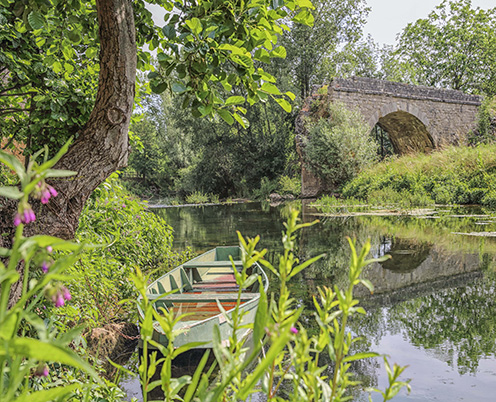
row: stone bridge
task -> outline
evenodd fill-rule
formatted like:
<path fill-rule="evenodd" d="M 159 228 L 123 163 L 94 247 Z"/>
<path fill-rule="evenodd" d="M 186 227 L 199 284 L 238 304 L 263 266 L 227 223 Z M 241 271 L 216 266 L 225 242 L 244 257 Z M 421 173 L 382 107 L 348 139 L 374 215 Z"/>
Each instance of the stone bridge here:
<path fill-rule="evenodd" d="M 322 111 L 322 105 L 327 105 L 331 102 L 342 102 L 347 108 L 359 110 L 371 130 L 377 125 L 387 132 L 395 153 L 402 154 L 413 152 L 429 152 L 444 145 L 464 143 L 467 135 L 475 126 L 478 108 L 481 103 L 481 97 L 456 91 L 404 84 L 375 79 L 354 77 L 349 79 L 335 78 L 328 86 L 317 89 L 313 95 L 306 99 L 296 122 L 297 140 L 297 148 L 302 160 L 302 197 L 314 197 L 324 192 L 332 191 L 306 168 L 303 157 L 302 136 L 306 136 L 305 120 L 325 115 Z"/>

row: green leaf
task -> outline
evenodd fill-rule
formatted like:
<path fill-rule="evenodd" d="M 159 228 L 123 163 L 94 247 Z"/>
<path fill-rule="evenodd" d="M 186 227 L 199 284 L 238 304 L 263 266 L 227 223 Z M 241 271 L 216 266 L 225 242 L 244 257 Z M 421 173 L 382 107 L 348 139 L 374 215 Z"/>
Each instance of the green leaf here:
<path fill-rule="evenodd" d="M 176 30 L 174 25 L 170 24 L 163 27 L 162 30 L 165 36 L 170 40 L 172 40 L 176 38 Z"/>
<path fill-rule="evenodd" d="M 30 338 L 15 338 L 10 341 L 7 348 L 0 348 L 0 356 L 7 356 L 7 353 L 21 356 L 26 358 L 49 362 L 56 362 L 78 368 L 90 374 L 95 380 L 100 381 L 97 374 L 89 364 L 81 359 L 81 358 L 70 349 L 52 343 Z"/>
<path fill-rule="evenodd" d="M 314 18 L 311 12 L 307 9 L 303 9 L 301 12 L 296 15 L 293 19 L 293 21 L 309 26 L 313 26 L 314 22 Z"/>
<path fill-rule="evenodd" d="M 9 313 L 5 318 L 0 324 L 0 338 L 4 339 L 5 340 L 9 340 L 14 336 L 17 324 L 18 316 L 18 314 L 14 313 Z"/>
<path fill-rule="evenodd" d="M 45 176 L 46 178 L 53 177 L 59 177 L 57 178 L 64 177 L 70 177 L 78 174 L 75 171 L 50 169 L 45 172 Z"/>
<path fill-rule="evenodd" d="M 78 383 L 77 384 L 67 385 L 62 386 L 40 391 L 35 392 L 28 394 L 24 394 L 16 398 L 16 402 L 44 402 L 48 401 L 57 400 L 63 396 L 86 387 L 89 385 Z"/>
<path fill-rule="evenodd" d="M 68 37 L 71 41 L 72 42 L 77 44 L 78 43 L 81 41 L 81 36 L 79 32 L 75 31 L 69 31 L 67 35 Z"/>
<path fill-rule="evenodd" d="M 85 54 L 87 58 L 92 59 L 98 54 L 98 49 L 93 47 L 91 47 L 86 50 Z"/>
<path fill-rule="evenodd" d="M 244 128 L 250 127 L 249 126 L 249 122 L 245 117 L 238 115 L 240 114 L 234 113 L 233 116 L 240 125 Z"/>
<path fill-rule="evenodd" d="M 231 125 L 235 122 L 234 121 L 233 117 L 230 112 L 224 109 L 218 109 L 217 112 L 222 119 L 227 123 L 230 125 Z"/>
<path fill-rule="evenodd" d="M 310 0 L 296 0 L 296 4 L 301 8 L 306 8 L 315 9 L 315 7 Z"/>
<path fill-rule="evenodd" d="M 189 27 L 193 34 L 197 36 L 202 32 L 203 28 L 201 21 L 197 18 L 196 17 L 189 20 L 188 20 L 185 22 L 188 27 Z"/>
<path fill-rule="evenodd" d="M 274 98 L 277 103 L 287 112 L 290 113 L 292 109 L 291 104 L 286 100 L 282 98 Z"/>
<path fill-rule="evenodd" d="M 296 97 L 295 94 L 291 93 L 293 92 L 287 91 L 289 92 L 285 92 L 285 95 L 287 96 L 292 100 L 290 101 L 294 101 Z"/>
<path fill-rule="evenodd" d="M 290 279 L 307 267 L 320 259 L 325 256 L 325 254 L 321 254 L 308 260 L 297 266 L 293 268 L 290 274 L 287 279 L 289 280 Z"/>
<path fill-rule="evenodd" d="M 11 199 L 21 199 L 23 196 L 23 192 L 19 191 L 17 187 L 9 186 L 1 186 L 0 189 L 0 196 L 2 196 Z"/>
<path fill-rule="evenodd" d="M 7 153 L 2 150 L 0 150 L 0 162 L 4 164 L 8 167 L 14 171 L 21 181 L 22 181 L 23 178 L 25 174 L 24 172 L 24 168 L 22 164 L 14 155 Z"/>
<path fill-rule="evenodd" d="M 273 95 L 281 95 L 281 93 L 279 89 L 274 85 L 270 83 L 266 82 L 260 88 L 261 90 Z"/>
<path fill-rule="evenodd" d="M 31 27 L 35 30 L 37 30 L 43 28 L 45 21 L 42 15 L 36 11 L 32 11 L 28 16 L 28 21 Z"/>
<path fill-rule="evenodd" d="M 267 296 L 264 289 L 262 283 L 260 283 L 260 297 L 258 306 L 257 311 L 255 317 L 253 328 L 253 341 L 255 345 L 258 345 L 262 340 L 265 335 L 265 329 L 268 324 L 268 311 L 267 313 L 268 305 Z M 258 280 L 261 282 L 261 279 Z"/>
<path fill-rule="evenodd" d="M 62 65 L 59 61 L 55 61 L 52 67 L 55 73 L 59 74 L 60 73 L 64 70 L 63 69 Z"/>
<path fill-rule="evenodd" d="M 167 82 L 157 82 L 159 83 L 154 82 L 150 84 L 150 86 L 153 93 L 159 94 L 163 92 L 167 89 L 168 85 Z"/>
<path fill-rule="evenodd" d="M 268 51 L 265 49 L 261 48 L 256 50 L 254 57 L 255 59 L 263 62 L 268 64 L 269 62 L 270 64 L 270 55 Z"/>
<path fill-rule="evenodd" d="M 171 88 L 173 92 L 180 94 L 186 92 L 188 89 L 186 85 L 184 83 L 180 82 L 177 82 L 173 83 Z"/>
<path fill-rule="evenodd" d="M 271 57 L 284 58 L 286 58 L 287 54 L 286 49 L 282 46 L 278 46 L 280 47 L 275 48 L 270 54 Z"/>
<path fill-rule="evenodd" d="M 376 357 L 380 356 L 380 354 L 373 352 L 364 352 L 362 353 L 357 353 L 353 355 L 349 356 L 346 356 L 343 361 L 345 362 L 349 362 L 363 359 Z"/>
<path fill-rule="evenodd" d="M 225 101 L 225 105 L 227 106 L 229 105 L 242 104 L 245 102 L 245 98 L 242 96 L 231 96 Z"/>
<path fill-rule="evenodd" d="M 198 385 L 201 375 L 210 355 L 210 350 L 207 349 L 202 358 L 195 371 L 190 384 L 187 389 L 183 399 L 186 402 L 190 402 L 192 399 L 198 387 Z"/>

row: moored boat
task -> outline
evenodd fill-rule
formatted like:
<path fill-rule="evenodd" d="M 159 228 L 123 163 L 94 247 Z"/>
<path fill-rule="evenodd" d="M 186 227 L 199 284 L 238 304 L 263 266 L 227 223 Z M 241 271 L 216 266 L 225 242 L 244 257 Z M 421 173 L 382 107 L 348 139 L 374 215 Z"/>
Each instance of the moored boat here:
<path fill-rule="evenodd" d="M 168 311 L 172 310 L 175 317 L 185 315 L 174 328 L 186 330 L 174 340 L 174 346 L 178 347 L 191 342 L 204 342 L 199 348 L 211 348 L 215 324 L 219 326 L 222 341 L 227 342 L 232 330 L 227 321 L 226 316 L 231 316 L 234 310 L 238 299 L 239 289 L 235 278 L 234 269 L 241 271 L 243 267 L 241 260 L 241 249 L 236 246 L 218 247 L 196 257 L 170 271 L 150 284 L 147 288 L 147 296 L 154 304 L 154 308 L 160 312 L 162 308 Z M 256 274 L 260 276 L 261 281 L 256 281 L 241 292 L 239 310 L 244 313 L 243 318 L 243 324 L 254 322 L 256 312 L 260 298 L 260 285 L 267 291 L 268 285 L 268 278 L 258 263 L 248 268 L 248 275 Z M 166 346 L 168 339 L 158 322 L 154 322 L 153 340 Z M 237 335 L 239 340 L 247 335 L 250 330 L 242 329 Z M 225 311 L 225 315 L 220 309 L 218 303 Z M 143 311 L 139 311 L 143 317 Z"/>

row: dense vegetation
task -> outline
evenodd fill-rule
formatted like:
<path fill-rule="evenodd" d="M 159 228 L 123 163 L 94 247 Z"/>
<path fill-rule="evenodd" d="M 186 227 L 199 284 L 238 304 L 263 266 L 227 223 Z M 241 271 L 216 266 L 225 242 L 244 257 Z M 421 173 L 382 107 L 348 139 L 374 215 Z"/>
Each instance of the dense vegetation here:
<path fill-rule="evenodd" d="M 342 187 L 342 197 L 349 199 L 345 202 L 350 205 L 368 203 L 372 205 L 411 207 L 438 204 L 479 204 L 493 208 L 496 207 L 496 144 L 481 144 L 476 147 L 452 147 L 427 155 L 411 155 L 394 158 L 378 164 L 364 171 Z M 342 203 L 338 200 L 324 197 L 321 201 L 329 205 L 336 205 Z"/>
<path fill-rule="evenodd" d="M 452 88 L 487 95 L 478 128 L 469 139 L 473 148 L 451 148 L 435 154 L 392 159 L 359 173 L 376 159 L 375 145 L 354 112 L 330 106 L 330 117 L 314 122 L 307 150 L 318 163 L 315 172 L 341 189 L 344 196 L 376 203 L 479 203 L 496 208 L 496 164 L 494 138 L 494 88 L 496 65 L 495 10 L 473 10 L 468 0 L 444 2 L 427 18 L 405 28 L 396 47 L 381 47 L 361 34 L 369 10 L 364 0 L 274 0 L 253 0 L 247 13 L 244 2 L 225 0 L 199 1 L 137 1 L 122 1 L 138 39 L 118 55 L 125 55 L 141 69 L 136 108 L 129 137 L 132 150 L 126 185 L 139 195 L 180 197 L 189 202 L 219 201 L 220 196 L 265 198 L 272 192 L 297 196 L 300 191 L 298 158 L 294 146 L 294 122 L 300 105 L 315 85 L 336 76 L 359 75 Z M 128 149 L 127 133 L 135 87 L 133 70 L 125 94 L 109 91 L 122 85 L 103 87 L 96 74 L 114 59 L 99 60 L 99 53 L 110 38 L 98 32 L 97 13 L 103 22 L 113 17 L 98 7 L 105 1 L 1 0 L 0 5 L 0 137 L 2 147 L 27 157 L 25 166 L 2 152 L 0 203 L 3 227 L 0 239 L 0 340 L 0 400 L 54 399 L 68 397 L 74 400 L 123 400 L 122 391 L 95 372 L 101 368 L 95 357 L 89 357 L 80 323 L 88 330 L 114 322 L 116 317 L 133 321 L 135 306 L 118 304 L 122 299 L 135 297 L 156 267 L 165 270 L 188 257 L 172 252 L 172 230 L 164 221 L 146 211 L 145 205 L 125 191 L 115 177 L 97 186 L 126 160 L 121 154 L 104 160 L 117 149 Z M 302 269 L 292 255 L 296 216 L 291 214 L 281 268 L 268 267 L 281 280 L 281 299 L 261 306 L 257 334 L 270 327 L 271 349 L 254 373 L 243 379 L 239 370 L 242 351 L 235 342 L 220 351 L 226 356 L 222 383 L 210 389 L 200 376 L 173 380 L 165 371 L 160 383 L 172 395 L 186 384 L 199 399 L 222 395 L 233 400 L 247 396 L 262 377 L 269 400 L 275 400 L 278 386 L 266 387 L 291 372 L 294 398 L 340 399 L 351 384 L 347 362 L 374 355 L 347 356 L 351 335 L 337 315 L 347 316 L 357 312 L 352 292 L 363 265 L 367 248 L 351 262 L 350 285 L 345 291 L 323 289 L 315 305 L 321 333 L 312 339 L 298 323 L 299 311 L 285 288 L 285 281 Z M 326 347 L 335 352 L 332 384 L 322 381 L 318 355 Z M 94 122 L 102 107 L 98 89 L 128 103 L 125 107 L 118 103 L 104 112 L 105 128 Z M 167 12 L 164 27 L 157 28 L 144 4 L 160 4 Z M 64 235 L 77 234 L 75 243 L 45 235 L 70 226 L 65 214 L 71 207 L 72 225 Z M 396 380 L 402 369 L 394 366 L 384 400 L 393 396 L 404 384 Z M 61 160 L 64 168 L 80 172 L 76 180 L 54 180 L 74 173 L 51 169 Z M 245 244 L 249 255 L 258 258 L 254 241 Z M 142 325 L 142 338 L 146 341 L 152 324 L 148 321 Z M 139 370 L 146 385 L 150 371 L 144 364 Z M 158 50 L 155 61 L 145 46 Z M 21 292 L 8 300 L 15 285 Z M 68 191 L 55 192 L 56 182 Z M 68 152 L 70 136 L 77 139 Z M 176 352 L 169 350 L 167 364 Z M 318 354 L 308 353 L 317 344 Z"/>

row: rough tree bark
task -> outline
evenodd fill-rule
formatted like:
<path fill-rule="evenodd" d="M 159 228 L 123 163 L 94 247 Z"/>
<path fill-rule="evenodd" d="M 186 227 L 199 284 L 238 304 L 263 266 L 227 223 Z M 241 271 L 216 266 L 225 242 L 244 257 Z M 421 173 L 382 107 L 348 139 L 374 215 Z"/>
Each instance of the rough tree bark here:
<path fill-rule="evenodd" d="M 26 229 L 40 233 L 48 234 L 68 239 L 73 238 L 78 224 L 78 219 L 86 201 L 96 187 L 113 172 L 126 166 L 128 154 L 128 131 L 135 93 L 136 61 L 137 52 L 135 34 L 134 17 L 131 0 L 96 0 L 98 18 L 100 45 L 100 69 L 98 90 L 94 107 L 88 121 L 80 132 L 79 136 L 66 155 L 59 162 L 55 168 L 72 170 L 77 172 L 76 176 L 67 180 L 58 180 L 52 183 L 60 195 L 54 199 L 38 214 L 39 218 L 36 225 L 28 225 Z"/>
<path fill-rule="evenodd" d="M 41 209 L 41 204 L 32 202 L 37 213 L 37 223 L 27 225 L 25 233 L 29 235 L 40 233 L 56 236 L 66 239 L 73 238 L 78 225 L 78 220 L 85 203 L 95 188 L 114 171 L 126 166 L 128 153 L 128 131 L 135 93 L 136 61 L 137 54 L 133 8 L 131 0 L 96 0 L 98 18 L 100 45 L 100 69 L 98 90 L 94 107 L 88 121 L 80 132 L 79 136 L 67 153 L 54 168 L 77 171 L 77 176 L 51 183 L 60 194 Z M 11 228 L 6 231 L 13 235 L 13 218 L 16 212 L 16 203 L 2 201 L 0 204 L 2 233 L 6 232 L 4 228 Z M 0 236 L 0 245 L 8 246 L 12 236 Z M 19 289 L 11 294 L 11 299 L 15 299 Z"/>

